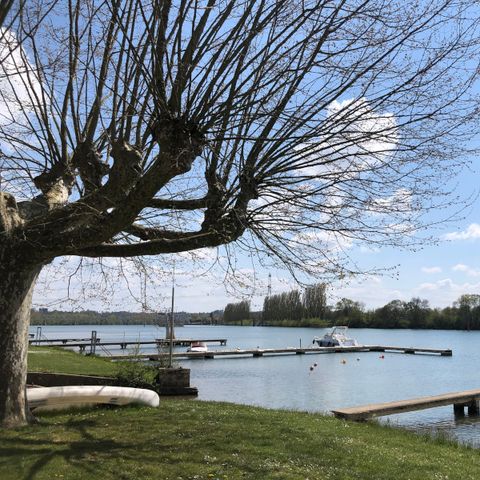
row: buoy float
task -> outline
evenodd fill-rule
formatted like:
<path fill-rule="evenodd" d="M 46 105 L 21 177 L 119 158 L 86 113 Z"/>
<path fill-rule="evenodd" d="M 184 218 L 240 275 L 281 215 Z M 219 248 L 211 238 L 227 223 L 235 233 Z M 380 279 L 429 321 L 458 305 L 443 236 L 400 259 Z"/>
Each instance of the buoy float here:
<path fill-rule="evenodd" d="M 341 362 L 342 364 L 346 364 L 347 363 L 345 359 L 344 358 Z"/>
<path fill-rule="evenodd" d="M 310 371 L 313 371 L 314 369 L 314 367 L 312 366 L 310 366 Z"/>
<path fill-rule="evenodd" d="M 314 363 L 313 366 L 316 367 L 319 365 L 316 363 Z"/>
<path fill-rule="evenodd" d="M 386 357 L 383 355 L 382 355 L 378 358 L 383 359 Z"/>
<path fill-rule="evenodd" d="M 355 360 L 360 361 L 360 358 L 358 358 Z"/>

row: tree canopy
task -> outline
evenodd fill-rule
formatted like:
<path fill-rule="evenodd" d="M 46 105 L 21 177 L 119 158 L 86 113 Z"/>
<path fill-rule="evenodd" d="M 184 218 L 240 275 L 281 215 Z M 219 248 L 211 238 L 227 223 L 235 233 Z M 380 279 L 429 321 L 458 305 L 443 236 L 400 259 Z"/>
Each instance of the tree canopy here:
<path fill-rule="evenodd" d="M 349 258 L 345 248 L 357 242 L 400 244 L 409 240 L 431 208 L 447 204 L 448 178 L 462 162 L 477 106 L 469 91 L 478 71 L 478 14 L 468 1 L 459 0 L 402 1 L 398 0 L 305 0 L 301 2 L 256 0 L 111 0 L 34 0 L 24 10 L 6 15 L 9 28 L 2 36 L 0 79 L 0 297 L 1 325 L 0 352 L 0 422 L 5 425 L 22 423 L 26 349 L 25 337 L 33 287 L 41 268 L 58 256 L 123 257 L 174 253 L 233 243 L 288 268 L 295 275 L 297 271 L 325 277 L 361 271 Z"/>

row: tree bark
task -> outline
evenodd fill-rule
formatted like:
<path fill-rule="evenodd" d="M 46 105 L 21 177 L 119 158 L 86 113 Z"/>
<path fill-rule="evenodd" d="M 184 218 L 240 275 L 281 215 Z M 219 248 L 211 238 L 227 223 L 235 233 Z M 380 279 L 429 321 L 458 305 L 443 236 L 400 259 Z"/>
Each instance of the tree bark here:
<path fill-rule="evenodd" d="M 25 424 L 32 418 L 27 409 L 25 393 L 27 370 L 28 335 L 33 288 L 42 266 L 29 264 L 22 256 L 9 249 L 2 249 L 0 253 L 0 394 L 0 428 L 14 428 Z"/>

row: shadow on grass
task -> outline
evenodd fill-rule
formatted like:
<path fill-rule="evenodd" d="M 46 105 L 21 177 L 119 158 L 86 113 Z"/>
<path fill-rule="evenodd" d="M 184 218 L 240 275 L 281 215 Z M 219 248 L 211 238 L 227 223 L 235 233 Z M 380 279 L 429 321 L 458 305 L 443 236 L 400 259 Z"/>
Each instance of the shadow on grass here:
<path fill-rule="evenodd" d="M 23 460 L 29 457 L 38 457 L 23 475 L 19 471 L 15 478 L 19 480 L 33 480 L 55 460 L 60 459 L 78 469 L 82 469 L 82 478 L 97 478 L 99 472 L 102 459 L 120 457 L 126 460 L 133 460 L 138 463 L 152 461 L 148 454 L 151 446 L 147 441 L 138 443 L 138 438 L 125 441 L 108 438 L 104 439 L 95 437 L 90 431 L 98 431 L 100 423 L 94 420 L 81 420 L 71 419 L 62 426 L 65 433 L 70 432 L 81 439 L 69 441 L 54 441 L 45 433 L 45 439 L 35 438 L 3 438 L 0 447 L 0 456 L 9 460 L 9 469 L 11 469 L 11 459 L 19 458 Z M 157 445 L 157 448 L 163 448 L 163 445 Z M 55 467 L 52 467 L 51 477 Z"/>

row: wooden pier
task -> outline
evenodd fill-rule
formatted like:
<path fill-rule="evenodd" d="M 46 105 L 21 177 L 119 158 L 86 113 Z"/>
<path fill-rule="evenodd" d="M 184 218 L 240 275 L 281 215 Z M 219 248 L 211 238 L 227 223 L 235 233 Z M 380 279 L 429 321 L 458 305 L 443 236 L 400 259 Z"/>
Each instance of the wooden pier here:
<path fill-rule="evenodd" d="M 227 343 L 227 339 L 173 339 L 174 346 L 189 346 L 193 343 L 200 343 L 213 344 L 217 343 L 222 346 L 225 346 Z M 155 343 L 163 346 L 167 346 L 171 343 L 169 339 L 156 339 Z"/>
<path fill-rule="evenodd" d="M 373 345 L 373 346 L 363 345 L 365 346 L 333 347 L 319 347 L 297 348 L 293 347 L 281 348 L 268 348 L 217 350 L 210 350 L 206 352 L 174 352 L 173 357 L 177 359 L 197 359 L 199 358 L 212 359 L 216 357 L 256 357 L 293 354 L 316 354 L 366 352 L 388 352 L 414 354 L 437 354 L 443 356 L 452 356 L 452 350 L 448 349 L 437 349 L 406 347 L 394 347 Z M 117 355 L 110 356 L 109 358 L 115 360 L 134 358 L 156 361 L 167 356 L 167 354 L 162 354 Z"/>
<path fill-rule="evenodd" d="M 157 339 L 149 341 L 124 340 L 103 342 L 98 338 L 84 338 L 80 339 L 60 338 L 58 339 L 30 339 L 29 343 L 34 346 L 37 345 L 63 347 L 69 348 L 74 347 L 78 347 L 82 353 L 88 347 L 92 347 L 92 345 L 100 347 L 110 347 L 117 346 L 124 350 L 129 346 L 136 347 L 134 346 L 151 345 L 161 347 L 167 347 L 170 343 L 170 339 Z M 226 345 L 228 339 L 173 339 L 174 346 L 189 346 L 193 343 L 198 342 L 202 342 L 208 344 L 214 344 L 216 343 L 222 346 Z"/>
<path fill-rule="evenodd" d="M 480 405 L 480 389 L 449 393 L 439 395 L 385 403 L 371 404 L 362 406 L 332 410 L 332 412 L 336 417 L 356 421 L 363 421 L 373 417 L 382 416 L 438 407 L 452 404 L 455 414 L 464 414 L 464 408 L 467 407 L 469 414 L 478 414 Z"/>
<path fill-rule="evenodd" d="M 452 349 L 439 349 L 425 348 L 407 347 L 387 346 L 369 345 L 369 351 L 384 352 L 396 353 L 415 354 L 439 354 L 442 356 L 452 356 Z"/>
<path fill-rule="evenodd" d="M 88 342 L 89 345 L 93 339 L 89 337 L 90 338 L 71 338 L 49 339 L 44 338 L 40 339 L 29 338 L 29 344 L 39 344 L 37 345 L 44 344 L 57 344 L 59 343 L 63 345 L 70 344 L 77 344 L 81 342 L 83 343 Z M 100 338 L 96 338 L 96 343 L 100 343 Z M 55 345 L 58 346 L 60 345 Z"/>

